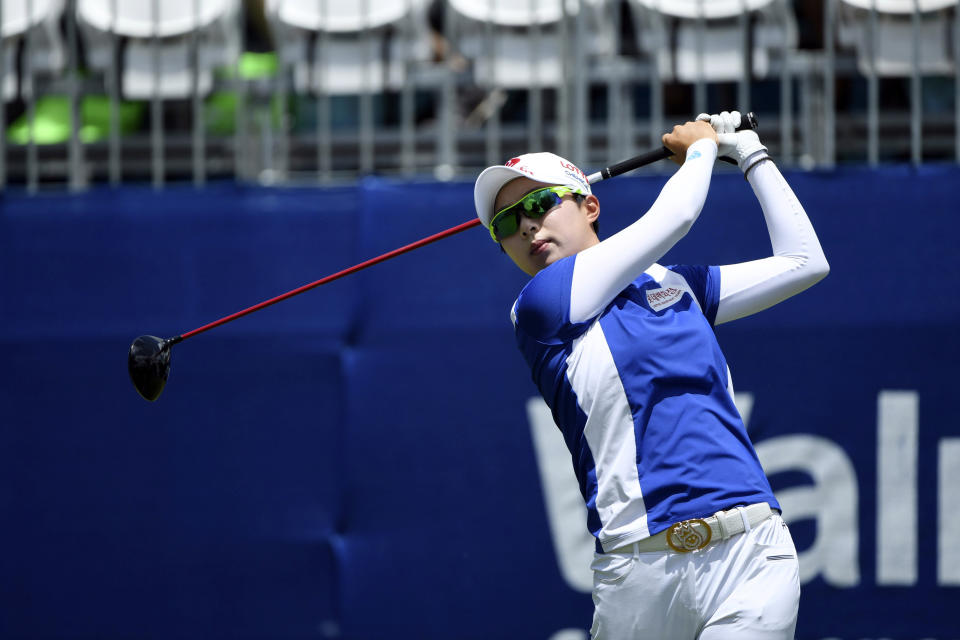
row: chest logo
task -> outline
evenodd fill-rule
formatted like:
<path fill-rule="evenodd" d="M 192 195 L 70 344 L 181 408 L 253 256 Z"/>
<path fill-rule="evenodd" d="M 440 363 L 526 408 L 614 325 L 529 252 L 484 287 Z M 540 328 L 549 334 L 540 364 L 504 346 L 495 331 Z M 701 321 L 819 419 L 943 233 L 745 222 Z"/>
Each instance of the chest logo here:
<path fill-rule="evenodd" d="M 650 289 L 646 291 L 646 296 L 648 304 L 654 311 L 659 311 L 674 304 L 682 298 L 685 290 L 674 287 L 666 287 L 657 289 Z"/>

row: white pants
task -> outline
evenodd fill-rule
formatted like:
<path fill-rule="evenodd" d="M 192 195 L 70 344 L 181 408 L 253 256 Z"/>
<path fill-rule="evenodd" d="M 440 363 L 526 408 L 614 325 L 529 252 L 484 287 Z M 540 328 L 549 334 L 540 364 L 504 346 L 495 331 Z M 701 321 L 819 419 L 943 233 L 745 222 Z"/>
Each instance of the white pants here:
<path fill-rule="evenodd" d="M 702 550 L 689 553 L 661 552 L 595 554 L 593 598 L 595 610 L 591 634 L 592 640 L 629 640 L 640 639 L 663 640 L 793 640 L 800 595 L 797 554 L 787 526 L 779 515 L 774 514 L 749 531 L 712 544 Z"/>

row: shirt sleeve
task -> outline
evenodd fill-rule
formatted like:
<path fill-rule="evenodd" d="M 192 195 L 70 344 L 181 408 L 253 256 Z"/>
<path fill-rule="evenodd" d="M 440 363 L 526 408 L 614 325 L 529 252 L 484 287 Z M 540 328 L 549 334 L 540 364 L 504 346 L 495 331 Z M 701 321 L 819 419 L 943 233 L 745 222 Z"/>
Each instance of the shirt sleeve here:
<path fill-rule="evenodd" d="M 682 277 L 686 282 L 705 316 L 711 325 L 715 325 L 720 298 L 720 288 L 721 272 L 719 266 L 705 266 L 673 265 L 666 268 L 670 271 Z"/>
<path fill-rule="evenodd" d="M 575 321 L 583 321 L 596 316 L 628 285 L 661 257 L 688 232 L 700 214 L 708 192 L 717 149 L 716 143 L 708 139 L 700 139 L 688 148 L 685 162 L 667 182 L 648 212 L 635 222 L 602 242 L 580 252 L 573 272 L 570 317 Z"/>
<path fill-rule="evenodd" d="M 811 286 L 827 275 L 829 266 L 811 222 L 799 201 L 773 162 L 766 159 L 750 171 L 749 181 L 760 203 L 770 237 L 773 255 L 765 258 L 721 267 L 721 289 L 717 323 L 721 324 L 756 313 L 788 298 Z"/>
<path fill-rule="evenodd" d="M 569 256 L 540 271 L 522 290 L 513 308 L 512 317 L 516 328 L 521 329 L 533 339 L 545 344 L 560 344 L 574 338 L 585 330 L 589 322 L 574 323 L 570 321 L 570 299 L 572 276 L 577 256 Z"/>

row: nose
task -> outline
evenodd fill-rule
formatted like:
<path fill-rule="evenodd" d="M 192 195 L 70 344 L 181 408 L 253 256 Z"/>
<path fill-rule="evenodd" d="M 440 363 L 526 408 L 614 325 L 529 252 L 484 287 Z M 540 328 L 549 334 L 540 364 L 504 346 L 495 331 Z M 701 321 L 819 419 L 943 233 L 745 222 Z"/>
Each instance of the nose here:
<path fill-rule="evenodd" d="M 521 214 L 520 228 L 521 232 L 524 236 L 535 234 L 539 227 L 539 219 L 533 219 Z"/>

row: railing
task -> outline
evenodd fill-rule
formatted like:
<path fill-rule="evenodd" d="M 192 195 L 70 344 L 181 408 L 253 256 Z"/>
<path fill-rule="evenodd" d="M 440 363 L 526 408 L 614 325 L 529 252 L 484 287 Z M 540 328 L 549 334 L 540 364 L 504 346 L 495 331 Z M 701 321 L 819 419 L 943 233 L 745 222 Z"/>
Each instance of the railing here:
<path fill-rule="evenodd" d="M 369 173 L 440 178 L 471 177 L 481 168 L 532 149 L 553 150 L 589 168 L 659 145 L 661 132 L 701 111 L 737 108 L 759 112 L 761 137 L 785 166 L 833 168 L 837 163 L 960 162 L 960 15 L 956 0 L 822 0 L 822 25 L 796 21 L 799 7 L 786 0 L 522 0 L 477 2 L 410 0 L 339 3 L 332 0 L 267 0 L 262 14 L 254 3 L 235 0 L 179 0 L 185 12 L 174 27 L 170 0 L 2 0 L 3 45 L 0 49 L 0 186 L 24 186 L 30 193 L 51 185 L 79 190 L 100 182 L 150 181 L 157 189 L 172 181 L 202 185 L 211 178 L 286 184 L 352 180 Z M 251 26 L 259 26 L 275 71 L 258 76 L 248 70 Z M 131 95 L 130 59 L 144 49 L 152 51 L 152 72 L 136 76 L 151 89 L 150 95 Z M 175 54 L 188 62 L 176 71 L 189 78 L 188 91 L 170 94 L 164 67 Z M 44 133 L 53 104 L 59 105 L 62 131 L 52 138 Z M 101 126 L 97 133 L 84 124 L 95 104 L 100 104 Z M 206 57 L 226 52 L 237 63 L 208 65 Z M 883 50 L 898 42 L 908 57 Z M 139 125 L 127 126 L 128 114 L 139 114 Z M 819 47 L 797 47 L 810 37 Z M 209 36 L 214 23 L 222 40 Z"/>

